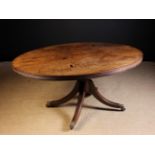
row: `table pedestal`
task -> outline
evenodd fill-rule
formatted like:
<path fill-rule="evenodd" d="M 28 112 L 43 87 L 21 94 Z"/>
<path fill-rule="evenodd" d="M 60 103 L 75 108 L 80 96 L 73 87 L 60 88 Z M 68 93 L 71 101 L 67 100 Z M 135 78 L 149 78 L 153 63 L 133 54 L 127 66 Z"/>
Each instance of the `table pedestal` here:
<path fill-rule="evenodd" d="M 108 106 L 115 108 L 114 110 L 120 111 L 124 111 L 125 109 L 125 107 L 121 104 L 113 102 L 109 100 L 102 96 L 95 86 L 92 80 L 90 79 L 86 79 L 84 80 L 78 80 L 75 85 L 72 91 L 66 96 L 58 100 L 53 101 L 49 101 L 46 106 L 49 107 L 56 107 L 60 106 L 71 99 L 77 95 L 78 95 L 78 100 L 74 115 L 70 125 L 70 129 L 73 129 L 77 122 L 80 115 L 81 110 L 83 106 L 85 96 L 86 97 L 92 95 L 98 100 L 102 103 Z"/>

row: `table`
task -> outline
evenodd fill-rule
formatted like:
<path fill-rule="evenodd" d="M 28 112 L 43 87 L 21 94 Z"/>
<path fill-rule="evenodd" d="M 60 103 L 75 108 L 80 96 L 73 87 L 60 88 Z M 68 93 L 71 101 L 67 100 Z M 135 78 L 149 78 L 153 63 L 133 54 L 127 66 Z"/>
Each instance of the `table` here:
<path fill-rule="evenodd" d="M 114 110 L 124 111 L 126 109 L 122 104 L 116 103 L 102 96 L 93 82 L 92 79 L 93 78 L 110 75 L 130 69 L 135 67 L 141 63 L 143 58 L 143 54 L 139 49 L 126 45 L 108 43 L 88 42 L 79 42 L 75 43 L 68 43 L 50 46 L 30 51 L 23 54 L 14 59 L 12 63 L 12 67 L 15 72 L 24 76 L 38 79 L 49 80 L 76 80 L 75 86 L 70 93 L 66 96 L 58 100 L 52 101 L 48 101 L 46 107 L 56 107 L 61 106 L 68 101 L 74 97 L 77 97 L 77 103 L 74 115 L 72 120 L 70 124 L 70 129 L 74 128 L 77 122 L 81 112 L 84 102 L 85 97 L 92 95 L 99 101 L 107 106 L 113 107 Z"/>

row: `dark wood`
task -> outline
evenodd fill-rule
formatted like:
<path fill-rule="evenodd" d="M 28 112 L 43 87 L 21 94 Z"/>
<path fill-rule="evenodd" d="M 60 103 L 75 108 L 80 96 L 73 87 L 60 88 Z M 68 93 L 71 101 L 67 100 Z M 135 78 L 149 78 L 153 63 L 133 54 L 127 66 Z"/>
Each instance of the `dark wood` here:
<path fill-rule="evenodd" d="M 66 96 L 58 100 L 54 101 L 50 101 L 45 105 L 48 107 L 53 107 L 58 106 L 68 101 L 74 97 L 77 93 L 79 89 L 79 83 L 78 80 L 74 87 L 72 91 Z"/>
<path fill-rule="evenodd" d="M 123 112 L 125 109 L 126 108 L 122 105 L 118 103 L 114 102 L 111 101 L 102 96 L 98 90 L 95 86 L 92 80 L 89 80 L 90 92 L 92 95 L 102 103 L 108 106 L 118 108 L 120 108 Z"/>
<path fill-rule="evenodd" d="M 78 100 L 74 115 L 70 125 L 70 129 L 74 128 L 79 118 L 84 101 L 85 97 L 92 95 L 99 101 L 107 106 L 113 107 L 113 109 L 95 107 L 95 109 L 105 109 L 113 111 L 124 111 L 125 107 L 121 104 L 113 102 L 107 99 L 101 95 L 90 78 L 101 76 L 109 75 L 127 70 L 132 68 L 140 64 L 143 58 L 143 55 L 141 51 L 133 47 L 127 45 L 123 45 L 106 43 L 71 43 L 67 44 L 58 45 L 42 48 L 36 50 L 30 51 L 17 57 L 12 63 L 12 67 L 14 71 L 20 74 L 25 76 L 39 79 L 60 80 L 77 80 L 75 86 L 71 92 L 66 96 L 61 99 L 54 101 L 50 101 L 47 103 L 47 107 L 56 107 L 61 106 L 71 99 L 76 96 Z"/>
<path fill-rule="evenodd" d="M 123 45 L 106 43 L 70 43 L 66 44 L 58 45 L 42 48 L 25 53 L 17 57 L 12 63 L 13 70 L 18 73 L 28 77 L 36 78 L 41 79 L 64 80 L 74 80 L 87 78 L 91 78 L 100 76 L 111 75 L 111 74 L 127 70 L 136 66 L 142 61 L 142 52 L 135 48 L 127 45 Z"/>
<path fill-rule="evenodd" d="M 70 129 L 73 129 L 77 122 L 80 115 L 80 114 L 84 100 L 86 94 L 87 82 L 83 81 L 80 81 L 79 85 L 80 83 L 79 88 L 79 94 L 78 101 L 75 111 L 73 118 L 70 125 Z"/>
<path fill-rule="evenodd" d="M 75 112 L 72 120 L 70 125 L 70 129 L 73 129 L 75 126 L 77 122 L 80 115 L 81 110 L 83 106 L 84 99 L 87 95 L 88 92 L 90 96 L 91 95 L 92 95 L 102 103 L 108 106 L 115 108 L 116 109 L 109 109 L 112 111 L 116 110 L 123 111 L 125 110 L 125 107 L 121 104 L 113 102 L 107 99 L 100 94 L 94 84 L 92 80 L 88 79 L 84 79 L 86 80 L 78 80 L 76 83 L 76 84 L 71 92 L 74 92 L 73 95 L 69 95 L 73 93 L 69 93 L 67 96 L 68 98 L 68 96 L 70 97 L 65 100 L 62 100 L 62 99 L 54 101 L 50 101 L 47 103 L 47 107 L 56 107 L 60 106 L 71 99 L 73 99 L 71 98 L 77 94 L 78 94 L 78 100 Z M 101 111 L 101 108 L 97 108 L 100 109 Z M 105 110 L 105 109 L 106 108 L 102 109 Z M 64 98 L 66 98 L 65 96 Z M 96 107 L 95 109 L 97 109 Z M 108 108 L 107 110 L 109 110 Z"/>

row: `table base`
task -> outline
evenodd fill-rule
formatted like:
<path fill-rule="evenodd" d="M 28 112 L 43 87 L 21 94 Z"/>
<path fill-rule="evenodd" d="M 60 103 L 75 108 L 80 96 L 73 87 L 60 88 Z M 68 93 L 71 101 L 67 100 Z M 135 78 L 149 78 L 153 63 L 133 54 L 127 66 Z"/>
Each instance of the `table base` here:
<path fill-rule="evenodd" d="M 101 95 L 97 88 L 94 84 L 92 80 L 90 79 L 87 79 L 83 80 L 77 80 L 77 81 L 72 91 L 66 96 L 58 100 L 53 101 L 49 101 L 46 106 L 49 107 L 57 107 L 62 105 L 77 95 L 78 100 L 75 111 L 73 118 L 70 125 L 70 129 L 73 129 L 75 126 L 77 122 L 81 112 L 81 110 L 84 105 L 84 98 L 89 96 L 92 95 L 98 100 L 102 103 L 108 106 L 115 108 L 115 109 L 112 110 L 120 111 L 124 111 L 125 109 L 125 107 L 121 104 L 113 102 L 107 99 Z"/>

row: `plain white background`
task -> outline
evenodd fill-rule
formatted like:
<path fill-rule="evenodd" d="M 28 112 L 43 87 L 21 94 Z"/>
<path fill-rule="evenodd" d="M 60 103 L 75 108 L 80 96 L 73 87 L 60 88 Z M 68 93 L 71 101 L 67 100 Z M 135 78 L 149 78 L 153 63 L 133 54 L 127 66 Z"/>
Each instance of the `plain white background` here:
<path fill-rule="evenodd" d="M 55 19 L 59 18 L 68 19 L 79 19 L 77 18 L 84 19 L 94 19 L 92 18 L 99 19 L 119 18 L 124 19 L 142 18 L 140 19 L 147 18 L 154 18 L 155 14 L 154 9 L 154 1 L 152 0 L 0 0 L 0 18 L 31 18 L 31 19 L 35 18 L 39 19 L 44 18 Z"/>

